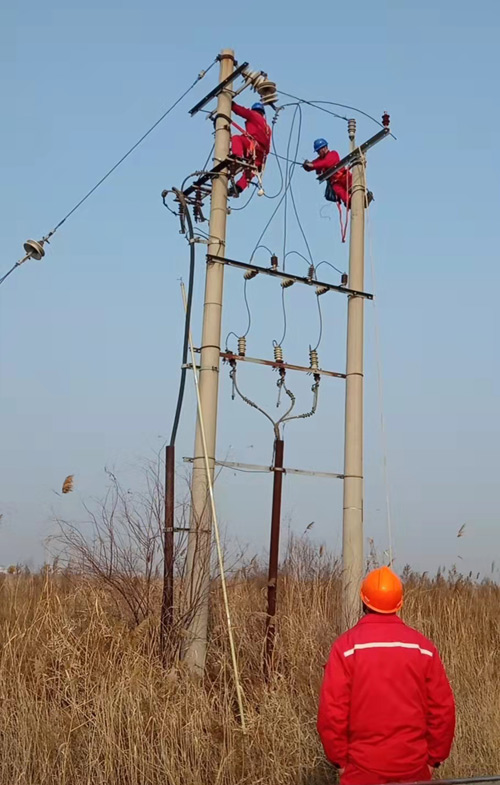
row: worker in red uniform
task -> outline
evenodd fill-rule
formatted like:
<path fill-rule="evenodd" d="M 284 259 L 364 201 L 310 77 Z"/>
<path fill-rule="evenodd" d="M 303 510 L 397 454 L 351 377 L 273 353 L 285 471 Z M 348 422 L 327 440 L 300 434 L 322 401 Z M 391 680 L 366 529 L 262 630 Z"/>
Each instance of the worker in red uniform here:
<path fill-rule="evenodd" d="M 345 167 L 336 173 L 328 180 L 325 195 L 328 201 L 339 201 L 349 208 L 350 200 L 350 190 L 352 182 L 352 175 Z M 328 143 L 325 139 L 319 138 L 314 141 L 314 149 L 318 156 L 314 161 L 304 161 L 303 168 L 307 171 L 316 171 L 319 175 L 336 165 L 340 161 L 340 157 L 337 151 L 333 150 L 329 150 Z"/>
<path fill-rule="evenodd" d="M 436 647 L 420 633 L 408 626 L 396 615 L 403 603 L 403 593 L 401 581 L 387 566 L 370 573 L 363 582 L 361 593 L 365 614 L 358 624 L 339 637 L 333 645 L 325 671 L 321 691 L 317 726 L 326 755 L 332 764 L 339 769 L 341 785 L 372 785 L 424 781 L 431 780 L 433 771 L 449 756 L 454 734 L 455 708 L 453 694 Z"/>
<path fill-rule="evenodd" d="M 265 106 L 259 102 L 254 103 L 250 109 L 233 102 L 232 109 L 235 114 L 245 119 L 245 131 L 240 135 L 232 135 L 232 154 L 241 159 L 245 159 L 261 172 L 270 149 L 272 131 L 265 117 Z M 237 196 L 247 188 L 256 173 L 250 168 L 244 170 L 243 174 L 236 183 L 234 189 L 230 189 L 229 196 Z"/>

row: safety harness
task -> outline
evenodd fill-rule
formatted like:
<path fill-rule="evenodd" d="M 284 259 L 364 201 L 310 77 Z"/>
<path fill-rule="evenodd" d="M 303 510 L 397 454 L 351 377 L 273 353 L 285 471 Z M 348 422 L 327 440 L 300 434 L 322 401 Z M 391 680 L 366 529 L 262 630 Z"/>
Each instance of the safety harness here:
<path fill-rule="evenodd" d="M 250 140 L 250 149 L 249 151 L 251 159 L 251 164 L 255 169 L 255 174 L 259 184 L 260 189 L 263 191 L 263 186 L 262 179 L 265 169 L 268 153 L 264 151 L 262 162 L 258 168 L 256 164 L 256 155 L 257 147 L 260 146 L 256 139 L 231 118 L 231 124 L 247 138 Z"/>

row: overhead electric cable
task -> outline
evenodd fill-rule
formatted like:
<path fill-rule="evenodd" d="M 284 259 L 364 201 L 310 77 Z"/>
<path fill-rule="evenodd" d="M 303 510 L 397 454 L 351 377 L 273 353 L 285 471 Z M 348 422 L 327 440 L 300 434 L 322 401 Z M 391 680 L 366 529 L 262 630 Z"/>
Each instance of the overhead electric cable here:
<path fill-rule="evenodd" d="M 196 85 L 210 70 L 217 61 L 217 57 L 206 69 L 201 71 L 193 82 L 160 117 L 140 138 L 105 174 L 72 208 L 40 242 L 43 249 L 43 244 L 69 219 L 110 176 L 142 143 L 152 132 L 173 110 L 191 91 Z M 6 279 L 22 262 L 18 261 L 0 280 L 1 285 Z M 32 258 L 33 254 L 28 254 L 28 258 Z"/>

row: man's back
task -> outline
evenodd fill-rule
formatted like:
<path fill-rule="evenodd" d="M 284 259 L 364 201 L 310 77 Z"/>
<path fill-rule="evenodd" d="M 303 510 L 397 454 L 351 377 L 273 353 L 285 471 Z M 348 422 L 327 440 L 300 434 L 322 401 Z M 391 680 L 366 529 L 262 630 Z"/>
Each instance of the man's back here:
<path fill-rule="evenodd" d="M 233 102 L 233 109 L 234 113 L 242 117 L 246 120 L 246 130 L 251 137 L 256 141 L 266 155 L 269 153 L 271 142 L 271 129 L 267 122 L 265 117 L 257 111 L 241 106 Z"/>
<path fill-rule="evenodd" d="M 333 646 L 325 672 L 318 717 L 318 729 L 327 755 L 332 762 L 343 768 L 353 767 L 375 773 L 385 780 L 421 776 L 426 766 L 438 764 L 448 756 L 453 738 L 454 726 L 454 704 L 452 692 L 436 648 L 423 635 L 404 624 L 395 614 L 385 615 L 370 612 L 353 628 L 340 637 Z"/>

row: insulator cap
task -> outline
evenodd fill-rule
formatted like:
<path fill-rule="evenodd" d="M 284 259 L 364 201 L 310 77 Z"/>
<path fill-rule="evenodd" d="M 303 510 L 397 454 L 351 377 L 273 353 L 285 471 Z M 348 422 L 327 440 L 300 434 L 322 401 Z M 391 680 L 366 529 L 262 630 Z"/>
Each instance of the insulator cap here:
<path fill-rule="evenodd" d="M 36 241 L 32 240 L 27 240 L 23 246 L 26 253 L 32 258 L 36 260 L 41 260 L 45 256 L 45 252 L 43 246 L 43 241 L 41 242 Z"/>
<path fill-rule="evenodd" d="M 276 103 L 278 100 L 277 88 L 276 83 L 268 79 L 267 74 L 255 71 L 246 71 L 244 74 L 245 79 L 259 95 L 263 104 L 266 105 Z"/>
<path fill-rule="evenodd" d="M 341 276 L 341 285 L 343 286 L 347 286 L 348 282 L 348 275 L 345 271 Z"/>
<path fill-rule="evenodd" d="M 387 112 L 384 112 L 383 116 L 382 114 L 382 125 L 386 128 L 388 128 L 390 125 L 390 116 Z"/>
<path fill-rule="evenodd" d="M 352 118 L 348 120 L 348 133 L 350 140 L 354 139 L 356 131 L 356 119 Z"/>
<path fill-rule="evenodd" d="M 246 336 L 242 336 L 238 338 L 238 353 L 241 357 L 246 355 Z"/>
<path fill-rule="evenodd" d="M 283 350 L 281 346 L 277 344 L 275 345 L 274 346 L 274 358 L 275 362 L 283 363 Z"/>
<path fill-rule="evenodd" d="M 319 360 L 318 353 L 317 349 L 312 349 L 311 346 L 309 350 L 310 366 L 311 370 L 315 370 L 314 371 L 319 369 Z"/>
<path fill-rule="evenodd" d="M 271 260 L 271 267 L 274 271 L 275 270 L 278 268 L 278 259 L 277 255 L 273 254 L 271 256 L 270 262 Z"/>

